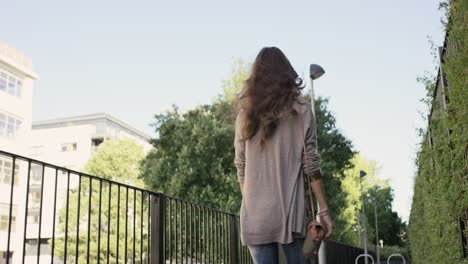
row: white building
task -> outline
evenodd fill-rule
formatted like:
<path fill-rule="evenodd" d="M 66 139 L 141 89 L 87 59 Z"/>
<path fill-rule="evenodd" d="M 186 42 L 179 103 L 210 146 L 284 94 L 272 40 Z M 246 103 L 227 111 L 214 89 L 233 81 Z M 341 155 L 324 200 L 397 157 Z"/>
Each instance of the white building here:
<path fill-rule="evenodd" d="M 27 149 L 27 145 L 26 140 L 31 129 L 32 117 L 32 105 L 33 83 L 38 77 L 32 70 L 32 59 L 5 44 L 0 42 L 0 149 L 13 152 L 25 154 Z"/>
<path fill-rule="evenodd" d="M 77 171 L 82 171 L 85 165 L 95 152 L 100 144 L 107 140 L 132 139 L 143 148 L 146 154 L 152 147 L 148 142 L 150 137 L 142 132 L 107 114 L 106 113 L 95 114 L 37 122 L 32 123 L 30 154 L 28 156 L 35 159 Z M 26 238 L 26 262 L 36 263 L 37 251 L 37 235 L 40 220 L 42 221 L 40 246 L 41 250 L 41 263 L 50 263 L 51 251 L 48 243 L 53 231 L 52 227 L 53 219 L 54 184 L 53 179 L 56 172 L 48 167 L 44 172 L 44 184 L 42 210 L 42 217 L 40 218 L 42 166 L 37 166 L 31 165 L 28 214 L 28 230 Z M 66 172 L 59 172 L 58 194 L 56 202 L 58 213 L 65 204 L 66 190 Z M 76 189 L 78 185 L 78 177 L 74 174 L 70 179 L 70 189 Z M 61 263 L 61 258 L 56 258 L 55 263 Z M 47 203 L 43 201 L 52 201 Z"/>
<path fill-rule="evenodd" d="M 105 113 L 95 114 L 45 121 L 32 123 L 32 140 L 30 156 L 36 159 L 47 161 L 56 165 L 79 171 L 83 169 L 84 166 L 96 150 L 98 145 L 106 140 L 119 139 L 133 139 L 138 144 L 143 146 L 146 154 L 152 147 L 148 142 L 150 137 L 142 132 Z"/>
<path fill-rule="evenodd" d="M 38 77 L 32 70 L 32 60 L 6 44 L 0 42 L 0 150 L 10 152 L 74 170 L 81 171 L 96 150 L 99 144 L 106 140 L 131 138 L 143 147 L 146 154 L 152 147 L 148 142 L 149 136 L 117 119 L 107 114 L 96 114 L 38 122 L 32 123 L 32 105 L 33 83 Z M 25 219 L 26 206 L 26 186 L 28 171 L 28 162 L 16 159 L 11 217 L 9 213 L 10 207 L 13 161 L 11 157 L 0 154 L 0 264 L 5 263 L 7 256 L 8 239 L 9 237 L 10 263 L 23 263 L 23 250 L 25 254 L 24 263 L 37 263 L 37 249 L 40 248 L 40 263 L 50 263 L 51 254 L 49 244 L 53 231 L 51 223 L 53 218 L 54 184 L 53 179 L 56 171 L 46 168 L 42 178 L 42 166 L 31 164 L 28 200 L 27 219 Z M 63 206 L 67 186 L 64 177 L 59 177 L 56 204 L 58 213 Z M 41 202 L 41 181 L 44 177 L 42 204 L 42 217 L 38 216 Z M 70 180 L 70 189 L 75 188 L 78 184 L 76 175 Z M 41 241 L 37 240 L 40 220 L 41 218 Z M 8 227 L 11 218 L 11 232 L 8 238 Z M 56 236 L 64 236 L 57 233 L 58 222 L 56 223 Z M 55 263 L 62 263 L 57 257 Z M 27 226 L 26 235 L 24 228 L 25 222 Z M 23 248 L 24 238 L 26 243 Z"/>
<path fill-rule="evenodd" d="M 0 149 L 6 151 L 26 155 L 28 150 L 28 139 L 31 131 L 33 83 L 38 77 L 32 70 L 32 60 L 20 52 L 4 43 L 0 43 Z M 7 257 L 7 238 L 9 218 L 10 200 L 11 175 L 13 167 L 12 159 L 4 156 L 0 156 L 0 263 L 4 263 Z M 21 185 L 22 179 L 18 176 L 26 173 L 27 167 L 22 164 L 18 163 L 15 169 L 15 177 L 11 224 L 11 235 L 10 250 L 16 251 L 20 245 L 20 232 L 15 232 L 19 229 L 19 223 L 24 222 L 24 210 L 24 203 L 20 202 L 24 200 L 25 190 L 25 184 Z M 13 254 L 9 254 L 11 259 Z"/>

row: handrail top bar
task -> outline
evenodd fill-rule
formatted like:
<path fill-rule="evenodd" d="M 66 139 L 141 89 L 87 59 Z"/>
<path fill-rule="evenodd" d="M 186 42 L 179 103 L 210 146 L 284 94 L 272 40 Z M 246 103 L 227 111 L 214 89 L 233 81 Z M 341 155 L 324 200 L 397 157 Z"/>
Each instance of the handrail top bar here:
<path fill-rule="evenodd" d="M 13 158 L 21 159 L 27 162 L 36 163 L 40 164 L 44 166 L 74 174 L 77 174 L 78 176 L 82 176 L 94 179 L 95 180 L 104 181 L 118 185 L 122 187 L 133 189 L 143 192 L 149 193 L 155 195 L 159 195 L 163 194 L 159 192 L 155 192 L 136 187 L 126 184 L 118 182 L 92 175 L 77 171 L 67 168 L 56 165 L 46 162 L 31 158 L 30 158 L 1 150 L 0 149 L 0 154 L 10 156 Z"/>
<path fill-rule="evenodd" d="M 65 171 L 68 173 L 77 174 L 78 176 L 82 176 L 90 178 L 95 180 L 108 182 L 109 184 L 113 184 L 118 185 L 122 187 L 127 188 L 157 196 L 162 196 L 166 197 L 170 199 L 176 200 L 187 203 L 197 206 L 216 211 L 229 215 L 238 216 L 237 214 L 226 212 L 206 206 L 194 203 L 189 201 L 174 197 L 168 196 L 161 192 L 156 192 L 148 190 L 122 183 L 102 178 L 92 175 L 70 169 L 39 160 L 12 153 L 6 151 L 0 150 L 0 155 L 4 155 L 9 156 L 15 159 L 20 159 L 29 162 L 34 163 L 38 163 L 46 167 L 49 167 L 58 170 Z"/>

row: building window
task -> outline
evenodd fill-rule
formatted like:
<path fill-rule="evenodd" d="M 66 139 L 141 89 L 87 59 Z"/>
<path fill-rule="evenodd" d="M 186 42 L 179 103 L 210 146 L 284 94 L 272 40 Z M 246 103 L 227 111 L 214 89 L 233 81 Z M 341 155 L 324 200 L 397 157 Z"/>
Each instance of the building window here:
<path fill-rule="evenodd" d="M 34 214 L 30 214 L 30 212 L 40 208 L 41 195 L 40 190 L 37 190 L 29 192 L 29 202 L 28 207 L 30 210 L 28 213 L 28 217 Z"/>
<path fill-rule="evenodd" d="M 13 139 L 18 132 L 21 127 L 22 123 L 22 121 L 12 116 L 0 112 L 0 136 L 7 137 L 5 138 Z"/>
<path fill-rule="evenodd" d="M 8 231 L 9 217 L 9 204 L 4 204 L 0 203 L 0 231 Z M 14 205 L 12 209 L 11 224 L 11 232 L 15 232 L 16 222 L 16 208 Z"/>
<path fill-rule="evenodd" d="M 13 76 L 9 76 L 8 87 L 8 93 L 11 95 L 15 95 L 16 91 L 15 92 L 16 88 L 16 80 Z"/>
<path fill-rule="evenodd" d="M 0 184 L 11 184 L 13 164 L 11 159 L 6 159 L 0 158 Z M 15 166 L 14 181 L 14 185 L 18 185 L 19 177 L 19 164 L 16 163 Z"/>
<path fill-rule="evenodd" d="M 0 91 L 6 92 L 7 88 L 6 90 L 7 84 L 7 77 L 6 73 L 0 71 Z"/>
<path fill-rule="evenodd" d="M 77 143 L 65 143 L 61 145 L 61 151 L 64 152 L 76 151 L 77 149 Z"/>
<path fill-rule="evenodd" d="M 8 263 L 7 262 L 7 256 L 8 256 L 9 263 L 13 263 L 12 260 L 13 256 L 13 252 L 9 252 L 8 255 L 7 254 L 7 252 L 1 251 L 0 252 L 0 264 Z"/>
<path fill-rule="evenodd" d="M 30 176 L 30 185 L 35 186 L 41 185 L 42 179 L 43 166 L 42 166 L 38 164 L 31 164 L 31 166 L 30 171 L 31 169 Z"/>
<path fill-rule="evenodd" d="M 33 210 L 28 210 L 27 223 L 30 224 L 38 224 L 39 222 L 39 209 L 31 209 Z"/>
<path fill-rule="evenodd" d="M 25 252 L 27 256 L 36 256 L 37 254 L 38 246 L 38 242 L 40 243 L 40 254 L 43 255 L 49 255 L 51 254 L 51 250 L 48 244 L 48 238 L 41 238 L 39 242 L 38 239 L 26 239 L 26 248 Z"/>
<path fill-rule="evenodd" d="M 23 84 L 21 80 L 18 78 L 4 71 L 0 71 L 0 91 L 6 92 L 7 93 L 13 96 L 20 98 L 22 95 Z"/>
<path fill-rule="evenodd" d="M 22 95 L 22 82 L 18 80 L 17 83 L 16 96 L 20 98 Z"/>
<path fill-rule="evenodd" d="M 92 150 L 93 152 L 97 151 L 97 148 L 102 142 L 103 144 L 104 138 L 93 138 L 92 141 Z"/>

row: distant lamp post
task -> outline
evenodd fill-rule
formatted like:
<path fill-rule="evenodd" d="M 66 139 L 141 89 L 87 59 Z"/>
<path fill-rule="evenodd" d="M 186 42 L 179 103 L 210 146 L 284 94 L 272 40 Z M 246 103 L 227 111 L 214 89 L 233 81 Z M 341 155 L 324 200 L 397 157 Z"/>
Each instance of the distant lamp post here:
<path fill-rule="evenodd" d="M 361 170 L 360 173 L 360 182 L 361 188 L 362 206 L 362 212 L 363 238 L 364 250 L 364 254 L 368 255 L 367 240 L 366 225 L 365 216 L 365 212 L 364 199 L 362 183 L 362 178 L 366 176 L 367 174 L 365 171 Z M 366 257 L 363 259 L 365 260 L 365 264 L 368 264 L 368 258 Z"/>
<path fill-rule="evenodd" d="M 379 204 L 377 200 L 374 200 L 374 206 L 375 222 L 376 240 L 376 250 L 377 264 L 380 264 L 380 259 L 379 244 L 378 227 L 377 209 L 377 205 Z"/>
<path fill-rule="evenodd" d="M 356 229 L 358 232 L 359 245 L 361 245 L 361 234 L 362 230 L 361 225 L 361 219 L 360 221 L 361 215 L 359 211 L 356 212 L 357 221 L 357 225 Z"/>

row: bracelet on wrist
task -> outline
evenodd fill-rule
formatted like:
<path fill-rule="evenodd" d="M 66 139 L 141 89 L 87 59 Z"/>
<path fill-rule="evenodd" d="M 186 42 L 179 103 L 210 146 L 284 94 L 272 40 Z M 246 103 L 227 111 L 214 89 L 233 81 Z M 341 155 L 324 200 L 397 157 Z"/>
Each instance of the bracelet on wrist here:
<path fill-rule="evenodd" d="M 320 216 L 325 216 L 329 214 L 328 211 L 329 210 L 325 210 L 318 212 L 317 215 Z"/>

